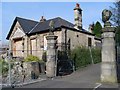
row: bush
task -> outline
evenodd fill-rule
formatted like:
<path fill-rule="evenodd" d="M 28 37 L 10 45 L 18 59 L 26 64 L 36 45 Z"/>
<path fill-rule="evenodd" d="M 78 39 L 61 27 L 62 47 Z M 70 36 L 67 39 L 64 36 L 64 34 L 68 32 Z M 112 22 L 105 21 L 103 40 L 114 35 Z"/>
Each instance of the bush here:
<path fill-rule="evenodd" d="M 26 57 L 24 61 L 27 62 L 31 62 L 36 61 L 34 62 L 39 62 L 40 60 L 37 56 L 29 55 L 30 56 Z"/>
<path fill-rule="evenodd" d="M 47 53 L 45 52 L 43 52 L 42 59 L 44 62 L 47 62 Z"/>
<path fill-rule="evenodd" d="M 9 67 L 7 62 L 3 60 L 0 60 L 0 76 L 1 74 L 4 75 L 8 73 L 8 71 Z"/>
<path fill-rule="evenodd" d="M 101 50 L 96 48 L 92 48 L 91 51 L 91 53 L 90 52 L 89 48 L 83 47 L 78 47 L 74 49 L 71 51 L 71 56 L 70 56 L 72 60 L 74 60 L 75 67 L 78 68 L 87 66 L 87 65 L 92 63 L 92 61 L 91 54 L 92 52 L 93 62 L 96 63 L 97 63 L 101 61 Z"/>
<path fill-rule="evenodd" d="M 101 62 L 101 49 L 99 48 L 93 48 L 91 49 L 93 60 L 94 64 Z"/>

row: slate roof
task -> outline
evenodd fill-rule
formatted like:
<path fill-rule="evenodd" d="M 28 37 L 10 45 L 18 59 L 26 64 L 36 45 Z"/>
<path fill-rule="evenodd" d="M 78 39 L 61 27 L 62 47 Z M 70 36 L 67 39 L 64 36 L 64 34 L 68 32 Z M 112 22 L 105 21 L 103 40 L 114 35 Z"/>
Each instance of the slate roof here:
<path fill-rule="evenodd" d="M 29 34 L 41 32 L 47 30 L 49 30 L 49 24 L 51 20 L 55 23 L 54 24 L 55 28 L 62 27 L 60 26 L 64 26 L 72 28 L 75 26 L 73 24 L 59 17 L 51 19 L 50 19 L 46 21 L 41 23 L 42 22 L 37 23 L 39 24 L 35 26 L 29 33 Z"/>
<path fill-rule="evenodd" d="M 31 20 L 21 18 L 17 17 L 17 20 L 21 26 L 25 33 L 31 32 L 29 31 L 34 28 L 37 23 L 39 23 L 39 22 Z"/>
<path fill-rule="evenodd" d="M 71 29 L 75 31 L 77 31 L 88 34 L 93 35 L 93 34 L 83 29 L 82 31 L 77 30 L 74 28 L 74 24 L 71 23 L 59 17 L 47 20 L 43 22 L 39 22 L 35 21 L 22 18 L 18 17 L 16 17 L 13 23 L 13 25 L 12 25 L 10 30 L 8 34 L 6 39 L 10 39 L 9 38 L 16 23 L 18 21 L 22 28 L 24 32 L 28 35 L 32 34 L 39 33 L 47 31 L 49 31 L 49 24 L 51 20 L 53 20 L 55 25 L 55 28 L 66 27 Z"/>
<path fill-rule="evenodd" d="M 9 32 L 6 38 L 6 39 L 10 39 L 9 38 L 15 25 L 17 21 L 18 21 L 21 26 L 23 30 L 27 35 L 28 31 L 29 33 L 31 29 L 38 23 L 40 22 L 35 21 L 22 18 L 18 17 L 16 17 L 15 20 L 14 20 Z"/>

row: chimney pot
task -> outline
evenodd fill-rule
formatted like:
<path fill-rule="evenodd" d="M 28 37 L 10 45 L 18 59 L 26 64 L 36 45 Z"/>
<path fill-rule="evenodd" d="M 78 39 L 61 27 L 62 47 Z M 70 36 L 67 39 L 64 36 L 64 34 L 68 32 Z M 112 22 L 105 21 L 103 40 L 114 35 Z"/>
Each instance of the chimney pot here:
<path fill-rule="evenodd" d="M 40 22 L 43 22 L 47 20 L 43 17 L 45 16 L 41 16 Z"/>
<path fill-rule="evenodd" d="M 76 7 L 79 8 L 81 6 L 77 3 L 76 2 Z"/>

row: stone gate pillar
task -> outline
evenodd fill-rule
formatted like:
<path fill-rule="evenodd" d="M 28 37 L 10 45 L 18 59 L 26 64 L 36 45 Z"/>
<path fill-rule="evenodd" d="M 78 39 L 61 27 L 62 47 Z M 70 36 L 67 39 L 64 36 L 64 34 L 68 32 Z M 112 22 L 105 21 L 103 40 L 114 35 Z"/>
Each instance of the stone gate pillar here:
<path fill-rule="evenodd" d="M 115 44 L 115 38 L 114 40 L 115 34 L 115 28 L 110 26 L 112 25 L 111 24 L 109 20 L 112 14 L 111 11 L 107 10 L 103 10 L 102 15 L 102 19 L 104 23 L 104 28 L 102 30 L 103 34 L 102 32 L 102 58 L 101 73 L 101 81 L 104 82 L 114 83 L 117 82 L 116 66 L 116 59 Z"/>
<path fill-rule="evenodd" d="M 53 28 L 54 29 L 52 25 L 51 24 L 53 24 L 52 20 L 50 23 L 50 31 L 49 35 L 46 37 L 47 41 L 47 56 L 46 69 L 46 73 L 47 77 L 52 77 L 56 76 L 56 49 L 57 37 L 59 36 L 55 36 L 53 32 Z"/>

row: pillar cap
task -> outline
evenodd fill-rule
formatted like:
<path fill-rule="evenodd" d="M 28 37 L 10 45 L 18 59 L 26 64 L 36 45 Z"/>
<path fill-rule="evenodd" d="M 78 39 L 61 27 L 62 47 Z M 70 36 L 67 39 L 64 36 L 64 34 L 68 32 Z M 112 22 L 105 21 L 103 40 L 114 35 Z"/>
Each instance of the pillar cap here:
<path fill-rule="evenodd" d="M 104 27 L 111 27 L 111 23 L 112 22 L 108 21 L 104 23 Z"/>
<path fill-rule="evenodd" d="M 115 27 L 104 27 L 102 30 L 102 32 L 115 32 Z"/>

